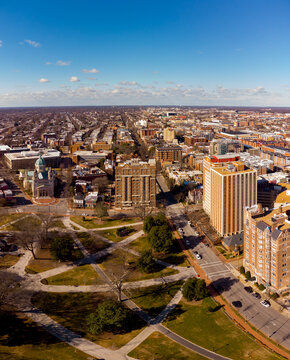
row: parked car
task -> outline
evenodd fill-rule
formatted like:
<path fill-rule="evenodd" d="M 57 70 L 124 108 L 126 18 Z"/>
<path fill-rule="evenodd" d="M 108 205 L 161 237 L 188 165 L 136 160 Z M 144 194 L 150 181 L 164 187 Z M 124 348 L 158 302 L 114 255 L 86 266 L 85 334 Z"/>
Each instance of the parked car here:
<path fill-rule="evenodd" d="M 197 253 L 198 254 L 195 254 L 196 259 L 201 260 L 202 258 L 202 256 L 201 255 Z"/>
<path fill-rule="evenodd" d="M 247 286 L 243 288 L 249 293 L 252 293 L 253 291 L 252 287 L 251 286 Z"/>
<path fill-rule="evenodd" d="M 269 301 L 265 300 L 264 300 L 260 302 L 261 305 L 265 307 L 270 307 L 271 305 Z"/>
<path fill-rule="evenodd" d="M 251 295 L 255 298 L 258 299 L 262 298 L 261 297 L 261 295 L 259 293 L 255 292 Z"/>
<path fill-rule="evenodd" d="M 233 300 L 232 305 L 237 308 L 241 308 L 242 306 L 242 305 L 241 301 L 234 301 Z"/>
<path fill-rule="evenodd" d="M 206 245 L 204 246 L 209 247 L 209 244 L 207 243 L 204 244 Z"/>

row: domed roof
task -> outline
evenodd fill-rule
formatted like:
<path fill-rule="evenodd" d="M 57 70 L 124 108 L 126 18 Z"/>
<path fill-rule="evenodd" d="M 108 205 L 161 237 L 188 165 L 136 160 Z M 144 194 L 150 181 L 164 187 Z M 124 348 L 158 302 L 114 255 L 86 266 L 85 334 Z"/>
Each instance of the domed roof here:
<path fill-rule="evenodd" d="M 38 156 L 40 157 L 36 160 L 35 165 L 36 166 L 45 166 L 45 161 L 41 155 Z"/>

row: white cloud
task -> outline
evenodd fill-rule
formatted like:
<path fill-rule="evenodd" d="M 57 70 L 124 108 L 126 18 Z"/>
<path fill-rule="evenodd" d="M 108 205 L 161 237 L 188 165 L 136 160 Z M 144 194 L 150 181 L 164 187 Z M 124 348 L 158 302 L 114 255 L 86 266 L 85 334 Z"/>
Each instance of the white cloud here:
<path fill-rule="evenodd" d="M 145 85 L 140 87 L 132 86 L 120 86 L 116 88 L 115 85 L 97 84 L 92 86 L 74 86 L 61 87 L 57 90 L 46 90 L 34 92 L 25 91 L 12 93 L 4 93 L 0 94 L 0 106 L 32 106 L 36 105 L 40 106 L 61 105 L 93 105 L 97 103 L 101 105 L 125 105 L 129 104 L 134 105 L 148 104 L 153 105 L 202 105 L 239 106 L 243 105 L 248 106 L 287 106 L 289 99 L 289 94 L 285 89 L 279 93 L 271 91 L 262 86 L 258 86 L 253 88 L 226 88 L 221 85 L 213 89 L 206 89 L 201 86 L 197 87 L 172 85 L 160 86 Z M 78 77 L 71 77 L 72 82 L 78 81 Z"/>
<path fill-rule="evenodd" d="M 44 78 L 40 78 L 39 81 L 41 83 L 46 83 L 50 82 L 48 79 Z"/>
<path fill-rule="evenodd" d="M 24 40 L 24 42 L 25 42 L 31 46 L 36 48 L 39 47 L 40 47 L 40 43 L 37 42 L 32 40 Z"/>
<path fill-rule="evenodd" d="M 58 60 L 56 63 L 57 66 L 69 66 L 71 63 L 71 61 L 66 61 Z"/>
<path fill-rule="evenodd" d="M 87 73 L 96 73 L 94 74 L 101 72 L 95 68 L 91 68 L 93 69 L 83 69 L 82 72 Z"/>
<path fill-rule="evenodd" d="M 1 41 L 0 39 L 0 47 L 2 47 L 3 43 L 2 39 Z"/>
<path fill-rule="evenodd" d="M 77 76 L 71 76 L 69 81 L 72 82 L 79 82 L 80 81 Z"/>
<path fill-rule="evenodd" d="M 118 84 L 124 85 L 133 86 L 138 86 L 139 84 L 135 81 L 122 81 Z"/>
<path fill-rule="evenodd" d="M 47 61 L 46 63 L 45 61 L 45 65 L 51 65 L 51 62 Z"/>

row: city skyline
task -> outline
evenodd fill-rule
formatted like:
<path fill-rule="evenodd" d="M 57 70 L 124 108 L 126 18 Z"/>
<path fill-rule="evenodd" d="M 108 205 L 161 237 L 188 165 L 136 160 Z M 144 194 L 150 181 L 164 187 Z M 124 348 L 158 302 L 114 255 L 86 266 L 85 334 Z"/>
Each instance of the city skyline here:
<path fill-rule="evenodd" d="M 287 18 L 290 6 L 288 1 L 237 1 L 182 1 L 178 2 L 168 1 L 138 3 L 131 1 L 122 2 L 112 1 L 110 3 L 83 1 L 81 6 L 75 2 L 63 1 L 60 5 L 54 1 L 44 4 L 34 1 L 27 3 L 16 1 L 12 4 L 1 4 L 0 15 L 0 106 L 107 105 L 175 105 L 274 106 L 289 106 L 290 78 L 288 72 L 288 60 L 290 52 L 286 45 L 290 25 Z"/>

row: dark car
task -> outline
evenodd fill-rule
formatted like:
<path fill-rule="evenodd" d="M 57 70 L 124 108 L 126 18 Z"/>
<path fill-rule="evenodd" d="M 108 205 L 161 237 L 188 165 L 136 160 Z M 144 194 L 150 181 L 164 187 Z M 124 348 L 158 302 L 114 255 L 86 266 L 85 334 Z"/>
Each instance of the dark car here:
<path fill-rule="evenodd" d="M 251 286 L 247 286 L 243 288 L 249 293 L 252 293 L 253 291 L 252 287 Z"/>
<path fill-rule="evenodd" d="M 255 298 L 258 299 L 262 298 L 261 297 L 261 295 L 259 293 L 255 292 L 251 295 Z"/>
<path fill-rule="evenodd" d="M 233 301 L 232 304 L 235 308 L 241 308 L 242 306 L 242 305 L 241 301 Z"/>

